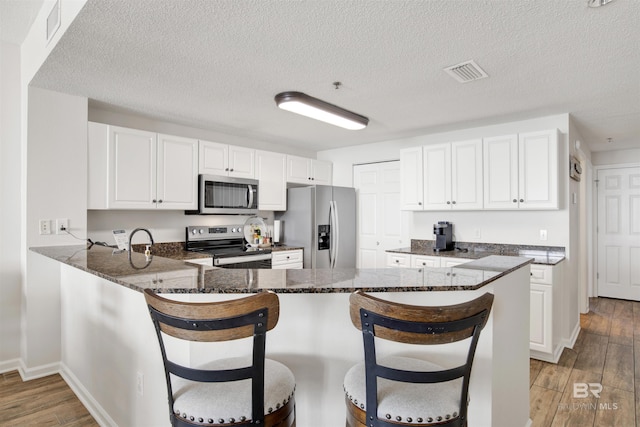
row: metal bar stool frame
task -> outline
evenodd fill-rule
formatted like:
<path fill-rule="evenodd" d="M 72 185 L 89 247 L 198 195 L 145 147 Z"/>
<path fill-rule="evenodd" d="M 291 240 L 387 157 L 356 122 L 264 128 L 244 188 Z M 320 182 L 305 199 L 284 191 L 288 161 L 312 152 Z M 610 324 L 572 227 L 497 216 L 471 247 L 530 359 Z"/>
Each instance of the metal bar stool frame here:
<path fill-rule="evenodd" d="M 467 427 L 467 409 L 469 382 L 474 357 L 481 331 L 487 323 L 493 301 L 493 295 L 489 293 L 469 302 L 451 306 L 440 307 L 426 306 L 411 306 L 387 301 L 373 297 L 361 291 L 357 291 L 350 296 L 352 322 L 362 332 L 365 354 L 366 412 L 366 427 L 396 427 L 406 425 L 432 425 L 458 427 Z M 378 378 L 408 383 L 438 383 L 463 378 L 460 396 L 459 416 L 451 419 L 425 423 L 405 423 L 390 421 L 378 417 Z M 376 337 L 398 342 L 424 344 L 444 344 L 471 338 L 465 364 L 453 368 L 437 371 L 422 372 L 397 369 L 377 364 L 375 341 Z M 392 315 L 399 310 L 418 312 L 422 312 L 423 321 L 401 319 Z M 443 316 L 442 308 L 452 313 L 458 309 L 462 309 L 461 315 L 446 321 L 428 321 Z M 347 398 L 348 412 L 363 412 Z M 475 313 L 467 314 L 476 307 L 480 307 Z"/>
<path fill-rule="evenodd" d="M 202 382 L 225 382 L 251 379 L 252 417 L 248 420 L 238 420 L 228 424 L 238 427 L 260 425 L 265 425 L 264 402 L 264 382 L 266 333 L 277 324 L 279 315 L 277 295 L 271 292 L 264 292 L 241 299 L 216 303 L 186 303 L 168 300 L 158 296 L 147 288 L 144 293 L 159 342 L 164 366 L 168 395 L 170 418 L 173 427 L 191 427 L 202 424 L 205 420 L 198 422 L 182 418 L 174 413 L 174 397 L 170 375 L 172 374 L 188 380 Z M 195 341 L 220 341 L 253 336 L 252 365 L 240 368 L 223 370 L 211 370 L 197 369 L 180 365 L 168 359 L 163 337 L 163 332 L 175 337 Z M 153 306 L 162 303 L 198 306 L 217 304 L 237 304 L 250 299 L 258 300 L 268 298 L 263 307 L 239 315 L 221 318 L 197 319 L 170 315 L 160 311 Z M 283 411 L 292 410 L 295 414 L 295 406 L 293 396 L 288 404 L 279 409 Z M 210 337 L 203 339 L 192 339 L 199 333 L 211 333 Z M 275 299 L 276 311 L 270 315 L 268 304 L 273 304 Z M 228 338 L 230 329 L 238 332 L 231 332 L 232 338 Z M 252 334 L 247 332 L 251 328 Z"/>

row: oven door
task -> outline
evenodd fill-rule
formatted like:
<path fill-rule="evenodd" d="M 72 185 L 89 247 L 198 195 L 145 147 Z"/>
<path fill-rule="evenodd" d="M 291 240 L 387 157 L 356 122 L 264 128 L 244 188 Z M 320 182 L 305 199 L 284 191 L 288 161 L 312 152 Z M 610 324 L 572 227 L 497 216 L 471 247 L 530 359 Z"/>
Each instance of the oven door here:
<path fill-rule="evenodd" d="M 258 180 L 234 178 L 220 176 L 200 175 L 199 184 L 199 214 L 256 214 L 258 211 Z"/>
<path fill-rule="evenodd" d="M 247 269 L 272 269 L 272 256 L 270 252 L 269 254 L 242 255 L 226 257 L 214 258 L 214 266 L 224 268 Z"/>

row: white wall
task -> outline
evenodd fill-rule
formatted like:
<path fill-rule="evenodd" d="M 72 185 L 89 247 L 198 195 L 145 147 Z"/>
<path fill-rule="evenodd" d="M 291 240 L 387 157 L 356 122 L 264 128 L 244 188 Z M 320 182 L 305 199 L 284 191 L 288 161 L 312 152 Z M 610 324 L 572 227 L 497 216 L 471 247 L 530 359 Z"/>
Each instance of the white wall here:
<path fill-rule="evenodd" d="M 27 247 L 62 245 L 83 243 L 68 235 L 39 235 L 39 220 L 62 218 L 69 218 L 69 230 L 81 239 L 85 239 L 86 221 L 86 185 L 87 179 L 86 160 L 87 133 L 86 129 L 87 99 L 36 88 L 28 87 L 28 141 L 26 147 L 26 216 L 24 220 Z M 31 377 L 49 373 L 58 369 L 57 365 L 60 360 L 60 296 L 59 263 L 28 251 L 25 260 L 26 270 L 23 286 L 22 321 L 23 328 L 21 358 L 25 377 Z"/>
<path fill-rule="evenodd" d="M 19 46 L 2 42 L 0 46 L 0 104 L 0 372 L 16 368 L 20 352 L 20 321 L 21 281 L 20 262 L 21 252 L 20 225 L 21 221 L 20 196 L 21 192 L 19 184 L 21 171 L 20 136 L 20 50 Z"/>
<path fill-rule="evenodd" d="M 406 217 L 409 222 L 403 225 L 403 240 L 412 239 L 433 239 L 433 224 L 439 221 L 449 220 L 454 224 L 455 239 L 461 241 L 476 241 L 496 243 L 541 245 L 550 246 L 569 246 L 568 214 L 568 195 L 565 165 L 568 161 L 567 137 L 569 129 L 569 114 L 563 114 L 529 120 L 427 135 L 415 138 L 383 142 L 318 152 L 318 159 L 333 161 L 334 184 L 352 186 L 353 182 L 353 165 L 365 163 L 399 159 L 399 152 L 402 148 L 485 137 L 497 136 L 514 133 L 535 131 L 558 128 L 561 132 L 559 164 L 561 168 L 561 174 L 559 194 L 561 199 L 559 211 L 525 211 L 513 212 L 485 211 L 463 212 L 414 212 Z M 548 241 L 539 241 L 539 229 L 548 230 Z"/>
<path fill-rule="evenodd" d="M 616 150 L 611 151 L 593 152 L 592 155 L 593 166 L 626 164 L 633 163 L 640 163 L 640 148 L 636 149 Z M 638 141 L 638 146 L 640 147 L 640 141 Z"/>

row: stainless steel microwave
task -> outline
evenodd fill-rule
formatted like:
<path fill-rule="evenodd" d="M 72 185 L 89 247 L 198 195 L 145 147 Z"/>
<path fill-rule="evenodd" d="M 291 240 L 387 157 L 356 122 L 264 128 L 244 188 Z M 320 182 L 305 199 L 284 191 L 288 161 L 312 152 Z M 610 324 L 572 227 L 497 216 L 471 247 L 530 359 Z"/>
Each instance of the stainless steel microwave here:
<path fill-rule="evenodd" d="M 253 179 L 235 178 L 222 176 L 206 175 L 200 175 L 198 185 L 198 211 L 187 211 L 188 214 L 256 214 L 258 211 L 258 181 Z"/>

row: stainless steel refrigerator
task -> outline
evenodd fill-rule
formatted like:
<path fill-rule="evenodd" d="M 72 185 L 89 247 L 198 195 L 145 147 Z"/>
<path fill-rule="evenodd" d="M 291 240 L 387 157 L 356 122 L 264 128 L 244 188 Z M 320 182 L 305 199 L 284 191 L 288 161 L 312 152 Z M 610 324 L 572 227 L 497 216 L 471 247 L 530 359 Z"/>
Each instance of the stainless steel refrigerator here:
<path fill-rule="evenodd" d="M 287 190 L 287 211 L 276 215 L 275 219 L 281 220 L 283 244 L 291 246 L 300 246 L 304 248 L 303 268 L 356 268 L 356 197 L 354 188 L 330 186 L 311 186 L 291 188 Z"/>

